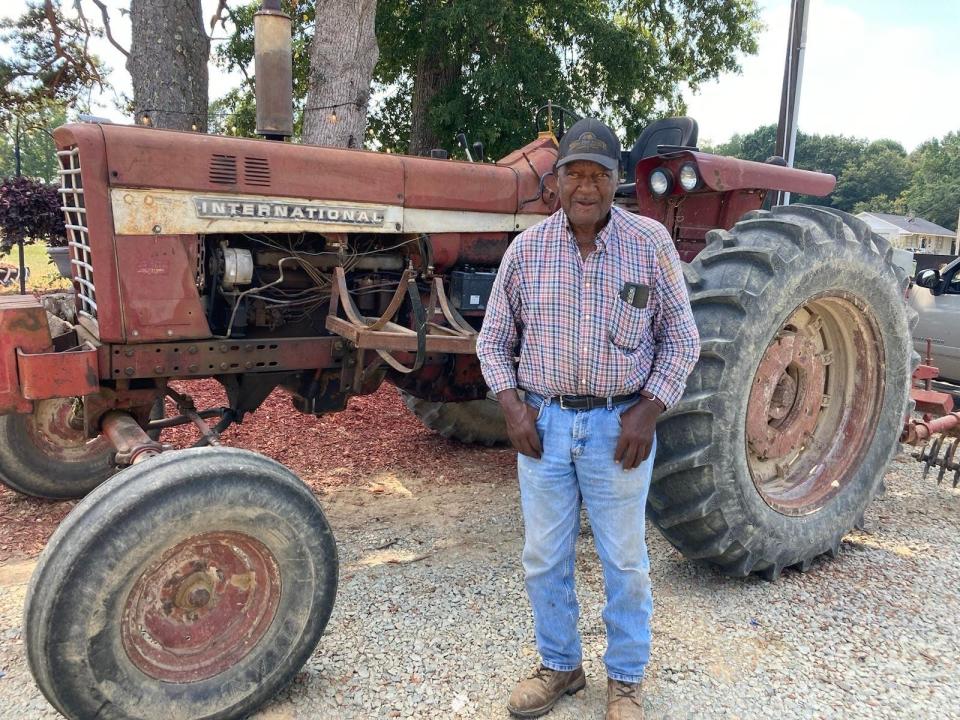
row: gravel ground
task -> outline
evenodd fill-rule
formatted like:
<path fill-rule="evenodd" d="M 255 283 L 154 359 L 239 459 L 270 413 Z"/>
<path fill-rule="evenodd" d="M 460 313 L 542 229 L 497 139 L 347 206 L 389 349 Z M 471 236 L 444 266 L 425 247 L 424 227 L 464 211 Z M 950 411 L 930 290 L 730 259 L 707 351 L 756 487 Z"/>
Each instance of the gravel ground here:
<path fill-rule="evenodd" d="M 778 582 L 726 579 L 704 566 L 686 561 L 651 528 L 649 534 L 655 598 L 654 649 L 645 689 L 648 718 L 960 718 L 960 491 L 920 478 L 918 464 L 901 454 L 887 475 L 887 494 L 870 506 L 865 529 L 847 536 L 837 560 L 819 559 L 806 575 L 788 570 Z M 381 473 L 368 476 L 366 485 L 335 488 L 322 498 L 341 547 L 341 581 L 336 607 L 320 647 L 292 685 L 254 716 L 257 720 L 409 718 L 508 718 L 504 703 L 514 681 L 535 666 L 536 655 L 519 562 L 522 538 L 516 485 L 511 472 L 496 464 L 487 483 Z M 25 666 L 19 625 L 25 586 L 31 566 L 29 561 L 0 567 L 0 718 L 58 717 L 35 688 Z M 604 706 L 602 579 L 588 532 L 580 538 L 578 567 L 587 690 L 558 704 L 550 718 L 603 718 Z"/>

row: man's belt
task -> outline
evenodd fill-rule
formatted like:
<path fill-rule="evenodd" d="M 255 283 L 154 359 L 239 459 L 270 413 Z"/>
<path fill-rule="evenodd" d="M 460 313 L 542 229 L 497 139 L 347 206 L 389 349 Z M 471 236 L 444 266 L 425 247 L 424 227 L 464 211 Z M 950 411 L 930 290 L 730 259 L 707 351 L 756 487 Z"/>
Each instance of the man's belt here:
<path fill-rule="evenodd" d="M 631 394 L 618 395 L 610 397 L 603 397 L 584 395 L 565 395 L 557 396 L 561 409 L 589 410 L 602 407 L 607 407 L 609 401 L 613 405 L 617 405 L 633 401 L 640 397 L 638 393 L 629 393 Z"/>

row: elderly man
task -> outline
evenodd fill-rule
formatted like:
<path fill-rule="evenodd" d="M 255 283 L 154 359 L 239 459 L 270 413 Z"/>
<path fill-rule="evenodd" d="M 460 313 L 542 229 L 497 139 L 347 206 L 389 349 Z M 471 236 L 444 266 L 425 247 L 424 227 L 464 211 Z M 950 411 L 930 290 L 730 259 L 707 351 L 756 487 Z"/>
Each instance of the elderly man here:
<path fill-rule="evenodd" d="M 556 167 L 561 210 L 518 236 L 507 250 L 496 278 L 477 347 L 484 377 L 501 404 L 511 442 L 517 450 L 525 540 L 522 560 L 542 665 L 514 689 L 507 706 L 514 716 L 529 718 L 547 713 L 564 694 L 572 694 L 585 687 L 574 580 L 575 543 L 578 536 L 581 501 L 586 505 L 604 575 L 608 720 L 632 720 L 643 717 L 641 683 L 649 657 L 652 599 L 645 534 L 645 508 L 656 444 L 655 425 L 659 414 L 679 400 L 699 352 L 699 341 L 674 244 L 663 225 L 612 206 L 618 179 L 620 144 L 613 132 L 600 121 L 588 117 L 576 123 L 561 139 Z M 519 367 L 513 364 L 519 345 Z"/>

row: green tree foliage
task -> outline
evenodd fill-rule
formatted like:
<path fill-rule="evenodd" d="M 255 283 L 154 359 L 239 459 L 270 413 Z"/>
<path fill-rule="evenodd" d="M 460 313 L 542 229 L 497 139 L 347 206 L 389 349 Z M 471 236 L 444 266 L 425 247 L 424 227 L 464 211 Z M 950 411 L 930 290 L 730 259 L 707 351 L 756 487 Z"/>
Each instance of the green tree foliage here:
<path fill-rule="evenodd" d="M 621 128 L 630 139 L 653 117 L 685 111 L 682 90 L 685 83 L 692 89 L 726 71 L 737 70 L 737 54 L 755 52 L 758 15 L 755 0 L 379 0 L 376 27 L 381 58 L 374 72 L 376 101 L 370 120 L 370 145 L 404 153 L 410 145 L 411 112 L 419 78 L 422 89 L 425 71 L 434 71 L 429 102 L 425 108 L 427 126 L 442 148 L 453 149 L 457 132 L 464 131 L 471 140 L 483 140 L 491 157 L 501 156 L 531 139 L 533 110 L 549 101 L 570 107 L 578 113 L 598 113 Z M 313 3 L 287 1 L 283 4 L 294 20 L 294 91 L 301 108 L 306 91 L 309 35 L 314 31 Z M 246 67 L 253 55 L 252 18 L 256 3 L 231 10 L 237 34 L 218 51 L 218 61 L 226 67 Z M 227 122 L 244 134 L 252 130 L 239 111 L 235 117 L 228 113 L 243 104 L 239 95 L 220 109 L 228 112 Z"/>
<path fill-rule="evenodd" d="M 20 171 L 22 175 L 51 182 L 57 179 L 58 164 L 55 145 L 50 134 L 52 130 L 66 122 L 66 107 L 59 103 L 46 103 L 25 111 L 18 124 L 15 118 L 0 136 L 0 177 L 13 176 L 16 172 L 16 161 L 15 157 L 18 135 L 19 133 Z"/>
<path fill-rule="evenodd" d="M 912 155 L 915 170 L 909 186 L 901 195 L 900 204 L 908 212 L 953 230 L 957 230 L 958 212 L 960 208 L 960 132 L 950 132 L 941 140 L 934 139 L 920 145 Z"/>
<path fill-rule="evenodd" d="M 24 105 L 33 105 L 52 100 L 69 101 L 75 99 L 82 91 L 103 83 L 100 61 L 88 51 L 88 42 L 91 36 L 99 36 L 99 31 L 89 26 L 83 15 L 68 18 L 62 11 L 60 2 L 34 0 L 27 4 L 27 10 L 20 18 L 0 20 L 0 39 L 6 43 L 8 51 L 0 60 L 0 106 L 5 114 L 18 112 Z"/>
<path fill-rule="evenodd" d="M 102 86 L 101 63 L 88 49 L 89 38 L 98 35 L 99 31 L 89 26 L 84 16 L 68 17 L 62 11 L 60 1 L 28 2 L 26 12 L 18 18 L 0 21 L 0 41 L 5 43 L 8 51 L 0 60 L 0 175 L 14 175 L 16 171 L 16 150 L 20 151 L 20 172 L 24 175 L 51 181 L 56 177 L 57 164 L 54 146 L 48 132 L 65 121 L 67 104 L 76 104 L 80 95 L 96 86 Z"/>
<path fill-rule="evenodd" d="M 884 207 L 891 207 L 896 198 L 906 189 L 911 180 L 912 170 L 907 154 L 901 145 L 891 140 L 880 140 L 870 144 L 863 152 L 859 160 L 849 162 L 839 176 L 837 186 L 833 194 L 833 202 L 836 207 L 847 210 L 852 210 L 859 204 L 872 199 Z"/>

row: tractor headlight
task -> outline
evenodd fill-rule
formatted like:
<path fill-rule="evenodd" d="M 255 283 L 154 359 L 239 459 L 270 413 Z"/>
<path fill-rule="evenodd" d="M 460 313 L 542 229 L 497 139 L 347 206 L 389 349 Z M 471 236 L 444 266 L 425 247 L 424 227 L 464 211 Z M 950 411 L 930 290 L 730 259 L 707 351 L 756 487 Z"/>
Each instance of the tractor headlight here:
<path fill-rule="evenodd" d="M 682 188 L 686 191 L 691 191 L 697 188 L 700 182 L 700 177 L 696 167 L 693 163 L 686 163 L 679 169 L 679 181 Z"/>
<path fill-rule="evenodd" d="M 655 197 L 662 197 L 668 194 L 673 189 L 673 180 L 672 176 L 668 170 L 664 168 L 657 168 L 652 171 L 649 176 L 648 181 L 651 192 Z"/>

